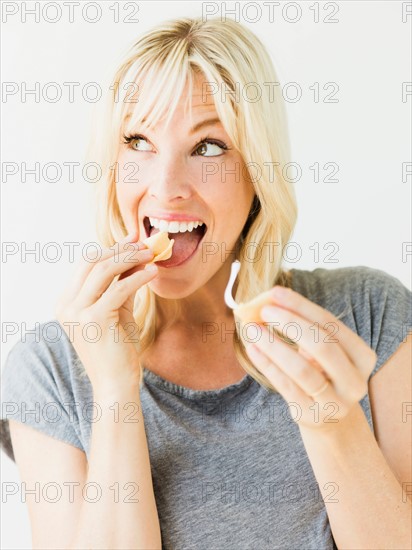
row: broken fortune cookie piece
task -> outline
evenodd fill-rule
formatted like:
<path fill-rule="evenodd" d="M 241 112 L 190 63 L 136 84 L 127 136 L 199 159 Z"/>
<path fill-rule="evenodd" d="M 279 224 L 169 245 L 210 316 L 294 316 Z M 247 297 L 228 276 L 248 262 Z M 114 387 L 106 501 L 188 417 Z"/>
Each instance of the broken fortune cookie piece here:
<path fill-rule="evenodd" d="M 264 323 L 265 321 L 261 318 L 260 313 L 261 309 L 266 305 L 270 305 L 272 301 L 270 297 L 271 290 L 263 292 L 251 300 L 247 302 L 243 303 L 239 303 L 233 311 L 234 315 L 241 319 L 241 321 L 245 323 L 247 322 Z"/>
<path fill-rule="evenodd" d="M 226 305 L 233 310 L 234 315 L 240 319 L 244 323 L 249 322 L 262 323 L 266 322 L 260 317 L 260 312 L 263 306 L 273 303 L 270 296 L 272 289 L 263 292 L 254 298 L 244 303 L 243 302 L 237 303 L 232 296 L 232 292 L 235 280 L 240 270 L 241 265 L 239 260 L 235 260 L 231 266 L 231 271 L 228 283 L 225 290 L 224 297 Z"/>
<path fill-rule="evenodd" d="M 160 261 L 169 259 L 172 255 L 172 250 L 175 239 L 169 239 L 167 232 L 159 232 L 141 241 L 153 251 L 154 257 L 151 261 L 147 262 L 148 264 Z"/>

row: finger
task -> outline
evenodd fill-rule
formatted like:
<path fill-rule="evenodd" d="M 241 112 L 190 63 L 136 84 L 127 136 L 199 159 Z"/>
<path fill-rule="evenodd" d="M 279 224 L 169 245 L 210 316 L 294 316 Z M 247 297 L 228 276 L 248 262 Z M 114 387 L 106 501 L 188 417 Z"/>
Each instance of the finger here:
<path fill-rule="evenodd" d="M 298 385 L 294 382 L 292 378 L 285 373 L 278 365 L 254 344 L 246 345 L 246 351 L 249 357 L 258 370 L 263 374 L 279 393 L 283 396 L 286 401 L 299 403 L 306 407 L 312 406 L 313 402 Z"/>
<path fill-rule="evenodd" d="M 97 301 L 113 282 L 114 277 L 130 269 L 132 265 L 140 270 L 143 269 L 144 265 L 153 258 L 153 253 L 150 249 L 144 250 L 136 250 L 132 252 L 121 253 L 118 258 L 109 257 L 104 262 L 99 262 L 89 274 L 77 297 L 76 302 L 77 306 L 81 308 L 89 307 Z"/>
<path fill-rule="evenodd" d="M 297 384 L 307 396 L 311 396 L 312 393 L 316 393 L 325 383 L 325 377 L 320 370 L 311 365 L 298 351 L 293 349 L 291 345 L 284 342 L 277 336 L 269 332 L 268 328 L 262 327 L 262 332 L 261 336 L 255 344 L 270 360 L 275 361 L 279 368 Z"/>
<path fill-rule="evenodd" d="M 83 256 L 78 263 L 69 284 L 67 285 L 65 294 L 69 299 L 73 299 L 77 296 L 87 277 L 94 267 L 94 266 L 110 257 L 116 257 L 122 252 L 129 250 L 132 250 L 132 243 L 135 243 L 137 237 L 135 232 L 132 232 L 123 239 L 114 244 L 113 246 L 99 250 L 101 253 L 97 260 L 90 260 Z M 139 244 L 141 249 L 147 248 L 145 244 L 139 241 L 137 244 Z"/>
<path fill-rule="evenodd" d="M 276 329 L 286 336 L 291 325 L 297 326 L 299 331 L 298 344 L 316 360 L 332 381 L 338 394 L 350 398 L 355 398 L 364 386 L 364 381 L 361 373 L 349 359 L 339 343 L 329 341 L 329 334 L 324 330 L 319 328 L 319 338 L 314 338 L 313 328 L 313 324 L 292 311 L 276 306 L 271 306 L 270 311 L 270 322 L 276 323 Z"/>
<path fill-rule="evenodd" d="M 326 400 L 323 391 L 321 396 L 313 398 L 307 395 L 293 379 L 287 376 L 277 364 L 274 364 L 270 358 L 254 344 L 254 346 L 247 346 L 246 349 L 248 355 L 256 367 L 282 395 L 288 404 L 290 416 L 295 422 L 312 426 L 324 422 L 336 422 L 339 420 L 332 417 L 342 410 L 345 410 L 345 406 L 340 401 L 338 405 L 336 394 L 332 391 Z M 314 402 L 319 403 L 318 408 L 314 408 Z M 322 396 L 322 401 L 318 398 Z"/>
<path fill-rule="evenodd" d="M 138 271 L 142 268 L 142 265 L 140 263 L 139 265 L 132 267 L 126 271 L 120 274 L 120 275 L 117 280 L 120 281 L 128 277 Z"/>
<path fill-rule="evenodd" d="M 311 323 L 318 323 L 321 329 L 331 333 L 330 339 L 338 338 L 339 342 L 350 360 L 361 372 L 366 379 L 372 370 L 376 360 L 376 354 L 366 343 L 363 339 L 330 312 L 297 292 L 289 288 L 275 286 L 269 296 L 271 297 L 273 305 L 278 305 L 289 310 L 297 313 L 303 318 Z M 358 361 L 359 357 L 364 357 L 368 354 L 372 361 L 366 362 L 364 361 Z M 279 295 L 276 291 L 280 289 Z"/>
<path fill-rule="evenodd" d="M 139 271 L 127 278 L 120 281 L 116 281 L 101 297 L 94 305 L 93 308 L 104 313 L 112 311 L 118 311 L 133 293 L 137 293 L 137 290 L 157 276 L 158 272 L 157 266 L 150 265 L 150 270 L 146 268 Z"/>

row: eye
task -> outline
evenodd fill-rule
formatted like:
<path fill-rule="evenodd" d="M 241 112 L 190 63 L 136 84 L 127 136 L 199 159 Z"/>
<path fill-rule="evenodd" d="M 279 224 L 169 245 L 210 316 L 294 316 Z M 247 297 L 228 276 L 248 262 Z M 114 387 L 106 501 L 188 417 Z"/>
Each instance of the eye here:
<path fill-rule="evenodd" d="M 124 139 L 124 143 L 128 144 L 130 148 L 136 151 L 150 151 L 152 150 L 150 145 L 145 138 L 141 135 L 135 134 L 137 135 L 132 135 L 128 136 L 124 135 L 123 137 Z"/>
<path fill-rule="evenodd" d="M 223 155 L 222 150 L 226 150 L 229 148 L 222 142 L 221 142 L 207 138 L 205 138 L 199 142 L 195 149 L 195 156 L 203 156 L 207 157 L 214 156 L 218 156 Z"/>

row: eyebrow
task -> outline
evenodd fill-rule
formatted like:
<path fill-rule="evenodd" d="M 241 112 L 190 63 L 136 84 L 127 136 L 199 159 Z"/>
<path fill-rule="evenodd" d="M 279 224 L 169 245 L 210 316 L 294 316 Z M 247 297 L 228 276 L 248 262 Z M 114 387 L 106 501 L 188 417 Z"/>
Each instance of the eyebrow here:
<path fill-rule="evenodd" d="M 221 124 L 221 120 L 219 118 L 215 117 L 214 118 L 206 119 L 198 123 L 194 126 L 192 128 L 190 131 L 191 135 L 197 131 L 206 126 L 209 126 Z M 132 116 L 131 115 L 130 113 L 124 118 L 128 119 Z M 145 123 L 145 119 L 143 119 L 142 121 L 143 125 Z"/>
<path fill-rule="evenodd" d="M 194 133 L 200 129 L 206 126 L 210 126 L 214 125 L 221 124 L 221 123 L 220 119 L 215 117 L 215 118 L 205 120 L 196 124 L 190 131 L 190 133 Z"/>

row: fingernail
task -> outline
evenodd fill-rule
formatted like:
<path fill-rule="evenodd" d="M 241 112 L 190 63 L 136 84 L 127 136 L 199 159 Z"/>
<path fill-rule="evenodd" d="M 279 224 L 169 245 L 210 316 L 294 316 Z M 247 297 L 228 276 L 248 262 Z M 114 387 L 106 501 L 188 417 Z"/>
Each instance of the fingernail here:
<path fill-rule="evenodd" d="M 268 306 L 266 306 L 262 308 L 260 314 L 262 319 L 265 320 L 272 320 L 273 318 L 276 314 L 276 310 L 274 307 Z"/>
<path fill-rule="evenodd" d="M 158 270 L 158 267 L 154 264 L 148 264 L 147 266 L 146 264 L 145 271 L 154 272 Z"/>
<path fill-rule="evenodd" d="M 289 289 L 288 288 L 277 285 L 278 286 L 273 287 L 271 291 L 271 295 L 276 299 L 276 298 L 279 299 L 285 298 L 289 293 Z"/>

